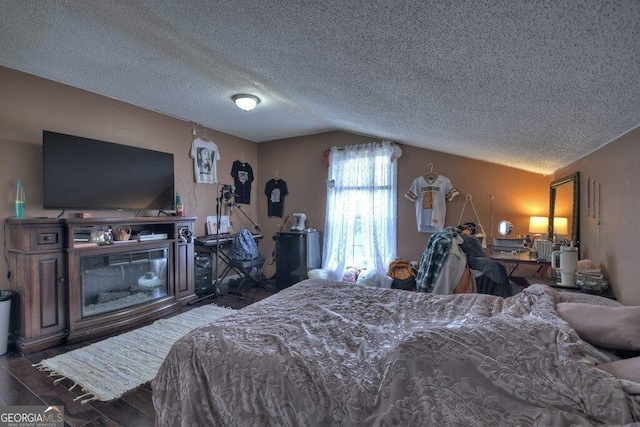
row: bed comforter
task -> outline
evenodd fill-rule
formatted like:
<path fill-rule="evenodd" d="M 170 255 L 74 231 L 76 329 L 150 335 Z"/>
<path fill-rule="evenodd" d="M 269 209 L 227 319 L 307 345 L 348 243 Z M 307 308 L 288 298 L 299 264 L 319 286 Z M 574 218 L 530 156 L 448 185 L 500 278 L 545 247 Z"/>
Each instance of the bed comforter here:
<path fill-rule="evenodd" d="M 362 287 L 320 280 L 308 280 L 191 332 L 175 343 L 152 384 L 157 425 L 265 426 L 270 425 L 394 425 L 409 426 L 473 425 L 486 426 L 513 425 L 621 425 L 640 420 L 640 384 L 619 381 L 593 364 L 610 361 L 607 356 L 580 339 L 569 325 L 557 316 L 555 307 L 560 295 L 550 287 L 537 284 L 510 298 L 476 294 L 441 295 Z"/>

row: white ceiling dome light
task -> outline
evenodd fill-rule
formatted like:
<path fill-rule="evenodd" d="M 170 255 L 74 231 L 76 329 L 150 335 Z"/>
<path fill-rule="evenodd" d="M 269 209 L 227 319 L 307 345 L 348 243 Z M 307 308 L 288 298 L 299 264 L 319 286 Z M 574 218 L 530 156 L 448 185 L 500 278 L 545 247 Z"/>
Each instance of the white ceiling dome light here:
<path fill-rule="evenodd" d="M 245 111 L 249 111 L 255 108 L 258 103 L 261 102 L 259 98 L 253 95 L 245 94 L 239 94 L 232 96 L 232 99 L 239 108 Z"/>

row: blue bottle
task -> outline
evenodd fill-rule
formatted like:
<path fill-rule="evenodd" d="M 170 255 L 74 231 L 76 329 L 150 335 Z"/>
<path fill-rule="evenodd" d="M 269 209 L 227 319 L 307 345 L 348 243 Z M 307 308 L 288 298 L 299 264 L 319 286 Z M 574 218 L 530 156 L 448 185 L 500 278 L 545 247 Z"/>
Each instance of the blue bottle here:
<path fill-rule="evenodd" d="M 22 181 L 18 179 L 17 184 L 17 189 L 15 203 L 16 218 L 21 219 L 25 218 L 24 212 L 25 206 L 25 195 Z"/>

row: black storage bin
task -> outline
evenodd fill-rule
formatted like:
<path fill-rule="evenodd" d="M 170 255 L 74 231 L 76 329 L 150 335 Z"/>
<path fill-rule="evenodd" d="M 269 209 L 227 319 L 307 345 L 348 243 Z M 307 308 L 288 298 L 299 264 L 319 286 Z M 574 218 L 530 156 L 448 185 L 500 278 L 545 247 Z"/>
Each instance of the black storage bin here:
<path fill-rule="evenodd" d="M 278 232 L 276 236 L 276 283 L 279 288 L 285 288 L 306 279 L 309 270 L 320 268 L 321 264 L 320 233 L 316 231 L 293 231 L 289 232 Z"/>

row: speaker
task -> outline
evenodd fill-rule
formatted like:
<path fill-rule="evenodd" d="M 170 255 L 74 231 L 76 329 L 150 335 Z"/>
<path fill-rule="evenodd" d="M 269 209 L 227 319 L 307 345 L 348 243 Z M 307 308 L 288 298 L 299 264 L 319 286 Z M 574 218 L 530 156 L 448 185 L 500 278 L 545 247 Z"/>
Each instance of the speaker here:
<path fill-rule="evenodd" d="M 187 227 L 181 227 L 179 230 L 179 234 L 178 232 L 180 242 L 185 243 L 192 243 L 193 238 L 192 231 Z"/>
<path fill-rule="evenodd" d="M 195 252 L 195 266 L 194 270 L 195 280 L 195 294 L 201 294 L 206 292 L 210 289 L 212 282 L 212 254 L 208 252 Z"/>

